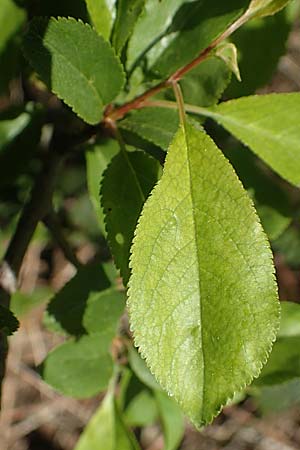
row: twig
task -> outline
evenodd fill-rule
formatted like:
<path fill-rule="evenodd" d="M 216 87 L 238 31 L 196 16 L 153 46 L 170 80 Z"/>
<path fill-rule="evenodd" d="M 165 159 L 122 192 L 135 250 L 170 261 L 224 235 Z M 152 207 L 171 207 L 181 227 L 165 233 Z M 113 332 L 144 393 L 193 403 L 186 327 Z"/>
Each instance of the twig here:
<path fill-rule="evenodd" d="M 148 99 L 158 93 L 167 88 L 172 87 L 174 82 L 180 81 L 183 77 L 185 75 L 204 61 L 210 56 L 212 52 L 218 45 L 232 34 L 253 16 L 253 13 L 248 10 L 238 19 L 195 58 L 194 60 L 177 70 L 165 80 L 145 92 L 131 101 L 115 109 L 108 107 L 103 122 L 106 123 L 106 121 L 110 119 L 114 121 L 121 119 L 128 113 L 133 110 L 145 107 Z"/>
<path fill-rule="evenodd" d="M 81 263 L 77 258 L 74 252 L 66 238 L 63 231 L 58 217 L 56 213 L 52 209 L 45 217 L 43 221 L 49 230 L 61 249 L 66 259 L 69 261 L 78 269 L 81 267 Z"/>

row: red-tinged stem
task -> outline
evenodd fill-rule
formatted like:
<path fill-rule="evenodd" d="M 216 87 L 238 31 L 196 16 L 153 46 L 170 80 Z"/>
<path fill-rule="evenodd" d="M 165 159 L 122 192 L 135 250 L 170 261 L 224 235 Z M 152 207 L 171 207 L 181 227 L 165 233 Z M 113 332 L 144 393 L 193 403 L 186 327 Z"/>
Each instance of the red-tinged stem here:
<path fill-rule="evenodd" d="M 139 109 L 147 106 L 147 100 L 156 94 L 169 87 L 172 87 L 174 82 L 180 81 L 183 77 L 185 75 L 192 70 L 209 57 L 212 52 L 221 42 L 227 38 L 242 25 L 252 17 L 247 10 L 242 16 L 238 19 L 223 33 L 217 38 L 205 49 L 192 61 L 186 65 L 180 68 L 168 78 L 145 92 L 131 101 L 117 108 L 108 108 L 104 118 L 104 123 L 108 120 L 116 121 L 121 119 L 128 113 L 133 110 Z"/>

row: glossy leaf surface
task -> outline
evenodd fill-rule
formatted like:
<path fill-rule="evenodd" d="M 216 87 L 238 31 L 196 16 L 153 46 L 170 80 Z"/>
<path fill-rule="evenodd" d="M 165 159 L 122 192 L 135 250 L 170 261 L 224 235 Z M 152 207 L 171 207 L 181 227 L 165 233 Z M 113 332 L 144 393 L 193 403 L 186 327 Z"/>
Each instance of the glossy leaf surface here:
<path fill-rule="evenodd" d="M 272 256 L 266 239 L 249 198 L 243 189 L 232 168 L 208 135 L 187 124 L 184 131 L 181 127 L 169 148 L 163 176 L 145 205 L 138 225 L 132 249 L 131 263 L 132 273 L 129 285 L 129 307 L 131 324 L 135 337 L 135 341 L 152 371 L 162 385 L 179 403 L 184 411 L 197 427 L 210 422 L 220 409 L 233 395 L 257 376 L 270 351 L 278 324 L 278 309 L 277 292 L 273 274 Z"/>

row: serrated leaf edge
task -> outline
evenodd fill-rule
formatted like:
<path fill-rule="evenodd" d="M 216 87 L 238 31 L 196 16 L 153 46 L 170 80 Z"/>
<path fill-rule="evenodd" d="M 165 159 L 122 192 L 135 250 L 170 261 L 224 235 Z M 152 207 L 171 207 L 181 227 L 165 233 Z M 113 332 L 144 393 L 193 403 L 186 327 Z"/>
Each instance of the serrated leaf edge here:
<path fill-rule="evenodd" d="M 108 41 L 103 38 L 90 24 L 84 22 L 80 19 L 76 19 L 70 16 L 66 17 L 59 16 L 57 17 L 51 17 L 50 21 L 59 23 L 60 22 L 66 22 L 64 23 L 72 22 L 79 23 L 85 26 L 89 30 L 93 31 L 96 35 L 102 42 L 104 46 L 112 51 L 113 56 L 114 56 L 119 67 L 122 78 L 122 85 L 121 85 L 118 93 L 114 94 L 113 100 L 124 87 L 126 77 L 124 68 L 121 62 L 119 57 L 116 53 L 114 48 L 110 45 Z M 64 99 L 57 91 L 58 90 L 49 87 L 50 90 L 61 100 L 70 107 L 73 112 L 84 121 L 92 125 L 95 125 L 100 122 L 102 116 L 99 116 L 99 120 L 95 121 L 87 121 L 79 112 L 74 109 L 74 105 Z M 22 48 L 24 55 L 30 64 L 35 71 L 35 65 L 32 59 L 28 54 L 23 44 Z M 41 16 L 37 16 L 32 20 L 36 21 L 38 20 L 45 21 L 45 18 Z M 97 90 L 93 89 L 96 93 L 99 99 L 99 94 Z M 102 106 L 106 106 L 105 105 L 100 98 Z M 89 86 L 91 82 L 87 79 Z M 44 41 L 41 39 L 42 43 Z"/>

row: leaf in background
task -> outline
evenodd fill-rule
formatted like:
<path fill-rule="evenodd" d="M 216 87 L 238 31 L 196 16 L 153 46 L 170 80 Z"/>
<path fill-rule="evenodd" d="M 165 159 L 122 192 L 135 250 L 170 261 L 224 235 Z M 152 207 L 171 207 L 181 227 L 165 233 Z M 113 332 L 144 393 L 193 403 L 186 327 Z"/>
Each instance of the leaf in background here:
<path fill-rule="evenodd" d="M 117 142 L 111 139 L 103 142 L 96 143 L 88 148 L 86 152 L 86 159 L 87 181 L 90 199 L 96 213 L 102 235 L 106 235 L 104 219 L 104 214 L 99 198 L 100 183 L 104 172 L 113 157 L 118 153 L 119 149 Z"/>
<path fill-rule="evenodd" d="M 15 183 L 19 176 L 27 171 L 34 156 L 37 150 L 38 145 L 40 141 L 42 122 L 42 116 L 40 112 L 35 111 L 25 116 L 26 113 L 21 113 L 18 119 L 14 119 L 11 124 L 11 128 L 7 123 L 6 133 L 6 141 L 2 141 L 0 136 L 0 189 L 9 185 L 15 184 Z M 0 123 L 0 131 L 1 129 L 1 121 Z"/>
<path fill-rule="evenodd" d="M 86 0 L 87 7 L 90 18 L 97 32 L 101 35 L 108 41 L 111 33 L 113 20 L 112 13 L 114 12 L 112 6 L 112 2 L 108 0 Z"/>
<path fill-rule="evenodd" d="M 259 410 L 264 414 L 275 414 L 284 410 L 292 407 L 300 403 L 300 379 L 296 379 L 278 385 L 268 386 L 264 386 L 259 389 L 255 387 L 255 392 L 249 392 L 254 396 L 255 402 L 258 406 Z"/>
<path fill-rule="evenodd" d="M 74 19 L 59 18 L 58 20 L 51 18 L 49 22 L 41 18 L 37 18 L 32 21 L 28 32 L 24 40 L 24 52 L 26 57 L 50 89 L 67 104 L 87 123 L 96 124 L 101 120 L 104 106 L 113 100 L 119 93 L 124 83 L 124 73 L 119 60 L 107 41 L 88 25 Z"/>
<path fill-rule="evenodd" d="M 157 420 L 158 416 L 158 410 L 157 405 L 155 399 L 148 389 L 144 389 L 135 396 L 131 401 L 127 407 L 124 413 L 124 419 L 127 424 L 132 427 L 144 427 L 149 425 L 153 425 Z"/>
<path fill-rule="evenodd" d="M 83 319 L 83 325 L 88 333 L 100 333 L 112 339 L 115 336 L 119 320 L 124 311 L 125 305 L 125 293 L 119 291 L 114 287 L 109 289 L 90 295 L 88 299 Z"/>
<path fill-rule="evenodd" d="M 300 305 L 296 303 L 292 302 L 285 301 L 281 303 L 281 313 L 280 328 L 278 333 L 278 337 L 300 336 Z M 300 349 L 299 352 L 300 355 Z"/>
<path fill-rule="evenodd" d="M 195 58 L 229 27 L 232 23 L 242 15 L 249 1 L 242 0 L 228 0 L 225 2 L 206 0 L 183 4 L 177 12 L 169 28 L 165 39 L 160 41 L 150 52 L 158 54 L 158 47 L 164 47 L 161 52 L 150 65 L 150 70 L 155 76 L 166 77 Z"/>
<path fill-rule="evenodd" d="M 210 57 L 186 75 L 180 82 L 184 98 L 186 103 L 190 103 L 194 105 L 205 106 L 210 106 L 216 104 L 231 80 L 231 72 L 223 61 L 215 57 Z"/>
<path fill-rule="evenodd" d="M 254 17 L 262 17 L 271 15 L 275 14 L 286 6 L 290 1 L 291 0 L 252 0 L 250 3 L 247 13 L 249 16 Z"/>
<path fill-rule="evenodd" d="M 74 450 L 139 450 L 139 447 L 134 437 L 133 433 L 126 429 L 116 407 L 112 389 L 109 390 L 101 404 L 81 435 L 77 444 Z"/>
<path fill-rule="evenodd" d="M 47 0 L 37 1 L 25 0 L 25 1 L 30 7 L 30 11 L 32 16 L 55 17 L 72 17 L 83 20 L 84 22 L 88 22 L 88 15 L 85 0 Z M 17 0 L 19 4 L 24 2 L 24 0 Z"/>
<path fill-rule="evenodd" d="M 47 303 L 50 298 L 53 294 L 52 289 L 48 287 L 39 287 L 34 290 L 31 294 L 18 291 L 13 294 L 11 298 L 11 302 L 10 306 L 12 311 L 16 316 L 16 317 L 21 318 L 25 316 L 38 306 Z"/>
<path fill-rule="evenodd" d="M 136 24 L 132 35 L 129 41 L 127 55 L 127 67 L 131 70 L 133 66 L 154 44 L 158 40 L 163 36 L 168 27 L 172 23 L 172 18 L 179 6 L 183 4 L 186 0 L 164 0 L 160 2 L 156 0 L 147 0 L 145 3 L 145 8 Z"/>
<path fill-rule="evenodd" d="M 109 340 L 105 339 L 102 334 L 92 334 L 94 335 L 84 336 L 77 341 L 71 340 L 57 347 L 48 354 L 42 365 L 42 373 L 43 379 L 57 390 L 65 395 L 80 398 L 86 398 L 91 397 L 106 389 L 113 372 L 113 363 L 111 355 L 109 353 Z"/>
<path fill-rule="evenodd" d="M 279 311 L 271 252 L 250 200 L 230 165 L 209 137 L 204 133 L 187 124 L 184 130 L 180 128 L 169 149 L 162 178 L 145 204 L 137 228 L 132 248 L 128 306 L 136 344 L 160 383 L 178 402 L 193 423 L 197 426 L 208 424 L 221 408 L 229 399 L 257 376 L 270 351 L 279 320 Z"/>
<path fill-rule="evenodd" d="M 275 251 L 283 255 L 285 262 L 293 269 L 300 269 L 300 232 L 298 227 L 290 226 L 279 238 L 272 242 L 272 246 Z"/>
<path fill-rule="evenodd" d="M 112 38 L 112 42 L 117 54 L 120 54 L 122 50 L 128 39 L 132 33 L 134 27 L 140 15 L 144 8 L 145 0 L 118 0 L 117 16 L 115 21 L 114 28 Z"/>
<path fill-rule="evenodd" d="M 276 70 L 280 57 L 284 55 L 286 51 L 286 44 L 289 33 L 291 29 L 292 20 L 288 18 L 287 11 L 283 11 L 275 16 L 262 19 L 257 19 L 249 21 L 234 33 L 231 39 L 238 49 L 238 61 L 240 69 L 242 81 L 240 82 L 233 78 L 231 83 L 225 93 L 227 98 L 239 97 L 251 94 L 257 89 L 267 84 Z M 253 70 L 253 66 L 259 68 L 259 70 Z"/>
<path fill-rule="evenodd" d="M 224 102 L 215 107 L 208 112 L 208 116 L 215 120 L 246 145 L 252 150 L 275 171 L 281 176 L 296 186 L 300 186 L 300 93 L 291 93 L 289 94 L 274 94 L 251 96 Z"/>
<path fill-rule="evenodd" d="M 0 333 L 4 333 L 8 336 L 13 334 L 19 327 L 19 322 L 12 312 L 7 308 L 1 305 L 0 306 Z"/>
<path fill-rule="evenodd" d="M 0 154 L 7 145 L 28 126 L 30 122 L 31 116 L 29 112 L 20 112 L 20 114 L 15 116 L 11 118 L 0 116 Z"/>
<path fill-rule="evenodd" d="M 254 202 L 256 210 L 261 220 L 264 229 L 270 240 L 277 239 L 285 230 L 292 221 L 293 214 L 293 209 L 287 192 L 266 166 L 249 150 L 246 147 L 234 146 L 231 141 L 229 150 L 223 150 L 226 156 L 230 161 L 247 191 Z"/>
<path fill-rule="evenodd" d="M 164 437 L 164 450 L 176 450 L 178 449 L 183 438 L 184 432 L 184 419 L 183 414 L 177 403 L 165 393 L 162 391 L 155 391 L 155 395 L 158 406 L 160 416 L 162 424 Z"/>
<path fill-rule="evenodd" d="M 110 283 L 100 263 L 93 263 L 79 269 L 76 274 L 52 299 L 47 307 L 48 323 L 52 321 L 55 328 L 61 329 L 67 333 L 75 336 L 84 334 L 86 330 L 83 325 L 83 319 L 88 302 L 90 296 L 105 290 L 110 287 Z"/>
<path fill-rule="evenodd" d="M 3 51 L 8 42 L 11 38 L 20 28 L 26 19 L 26 15 L 25 10 L 17 6 L 13 0 L 1 0 L 0 17 L 0 53 Z"/>
<path fill-rule="evenodd" d="M 0 17 L 0 65 L 1 69 L 0 74 L 0 94 L 5 93 L 8 89 L 10 81 L 17 75 L 21 62 L 21 57 L 20 44 L 19 40 L 23 23 L 25 22 L 26 16 L 25 10 L 18 7 L 13 0 L 1 0 Z"/>
<path fill-rule="evenodd" d="M 114 157 L 104 174 L 100 193 L 101 197 L 101 203 L 104 209 L 107 234 L 109 243 L 116 265 L 120 270 L 125 287 L 130 274 L 129 263 L 130 248 L 137 221 L 143 205 L 148 195 L 156 182 L 158 178 L 159 163 L 155 160 L 142 152 L 128 152 L 124 150 Z"/>
<path fill-rule="evenodd" d="M 148 387 L 151 389 L 158 390 L 161 388 L 149 370 L 145 362 L 134 348 L 130 348 L 129 351 L 128 358 L 129 356 L 129 363 L 132 370 L 135 374 L 138 379 Z"/>
<path fill-rule="evenodd" d="M 166 151 L 177 130 L 179 125 L 178 112 L 175 110 L 164 108 L 148 107 L 150 108 L 145 108 L 135 111 L 130 114 L 123 120 L 119 122 L 119 127 L 132 132 L 160 147 Z"/>
<path fill-rule="evenodd" d="M 300 378 L 300 336 L 293 336 L 279 337 L 275 343 L 268 361 L 257 380 L 255 380 L 254 386 L 276 385 L 296 378 Z"/>

